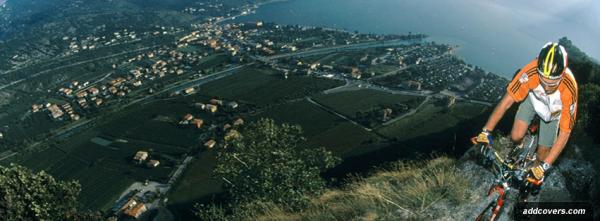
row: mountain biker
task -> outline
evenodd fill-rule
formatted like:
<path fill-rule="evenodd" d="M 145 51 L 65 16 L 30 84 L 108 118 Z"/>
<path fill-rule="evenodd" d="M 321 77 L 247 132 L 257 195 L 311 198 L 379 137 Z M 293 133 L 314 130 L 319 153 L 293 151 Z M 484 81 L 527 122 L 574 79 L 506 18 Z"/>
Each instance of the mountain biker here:
<path fill-rule="evenodd" d="M 555 161 L 567 143 L 576 118 L 578 89 L 576 81 L 567 64 L 567 53 L 563 46 L 549 41 L 541 50 L 539 56 L 519 70 L 508 86 L 506 94 L 495 108 L 481 132 L 477 137 L 478 143 L 493 144 L 491 132 L 508 109 L 516 102 L 520 102 L 511 133 L 511 139 L 516 144 L 520 144 L 527 130 L 529 124 L 537 114 L 540 119 L 539 138 L 537 150 L 538 163 L 528 169 L 528 173 L 541 182 L 545 173 Z"/>

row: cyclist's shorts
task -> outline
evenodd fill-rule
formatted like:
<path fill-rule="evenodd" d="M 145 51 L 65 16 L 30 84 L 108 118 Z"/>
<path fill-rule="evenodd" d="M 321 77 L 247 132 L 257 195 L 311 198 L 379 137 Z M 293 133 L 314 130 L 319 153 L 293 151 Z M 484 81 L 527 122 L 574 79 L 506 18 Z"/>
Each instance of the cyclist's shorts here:
<path fill-rule="evenodd" d="M 542 145 L 549 148 L 553 145 L 556 139 L 558 131 L 558 120 L 547 122 L 540 120 L 539 134 L 539 138 L 538 145 Z M 515 117 L 517 119 L 523 120 L 529 124 L 533 119 L 537 113 L 534 108 L 529 96 L 519 105 L 517 113 Z"/>

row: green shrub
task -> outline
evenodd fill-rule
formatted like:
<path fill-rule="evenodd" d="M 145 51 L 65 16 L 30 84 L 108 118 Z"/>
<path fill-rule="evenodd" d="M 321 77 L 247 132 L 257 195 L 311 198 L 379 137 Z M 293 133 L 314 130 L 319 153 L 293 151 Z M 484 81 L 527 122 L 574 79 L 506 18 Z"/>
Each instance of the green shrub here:
<path fill-rule="evenodd" d="M 231 204 L 242 205 L 256 209 L 259 202 L 272 203 L 289 211 L 297 211 L 306 207 L 309 203 L 310 197 L 321 194 L 325 187 L 325 181 L 320 177 L 320 173 L 335 166 L 340 160 L 329 151 L 322 147 L 316 148 L 305 146 L 305 139 L 299 126 L 285 124 L 279 125 L 270 119 L 262 119 L 250 124 L 242 130 L 240 137 L 227 141 L 217 154 L 217 165 L 214 172 L 216 177 L 224 181 L 224 186 L 231 199 Z M 205 218 L 212 216 L 216 220 L 224 214 L 223 209 L 215 208 L 216 206 L 206 206 L 198 205 L 195 212 Z M 240 211 L 240 206 L 236 206 L 235 210 Z"/>

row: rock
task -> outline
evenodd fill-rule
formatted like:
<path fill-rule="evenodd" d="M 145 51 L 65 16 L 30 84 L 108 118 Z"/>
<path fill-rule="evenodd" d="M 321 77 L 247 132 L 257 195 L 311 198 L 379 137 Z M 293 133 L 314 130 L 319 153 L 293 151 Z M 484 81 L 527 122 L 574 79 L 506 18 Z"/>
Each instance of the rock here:
<path fill-rule="evenodd" d="M 592 186 L 595 175 L 594 170 L 591 163 L 582 160 L 566 159 L 561 159 L 558 163 L 556 167 L 556 171 L 562 174 L 566 181 L 567 187 L 574 198 L 574 200 L 583 201 L 591 199 L 590 193 L 593 189 Z"/>
<path fill-rule="evenodd" d="M 458 168 L 469 182 L 470 187 L 469 194 L 466 201 L 459 204 L 453 203 L 443 200 L 431 206 L 427 212 L 430 219 L 439 220 L 474 220 L 484 208 L 488 205 L 491 198 L 487 200 L 487 194 L 489 189 L 494 181 L 495 175 L 486 167 L 482 166 L 478 159 L 477 152 L 469 149 L 459 161 Z M 527 201 L 534 202 L 562 202 L 590 200 L 594 187 L 593 180 L 595 172 L 591 164 L 581 159 L 565 159 L 560 160 L 546 176 L 542 189 L 538 195 L 529 197 Z M 506 201 L 498 220 L 513 220 L 512 213 L 514 205 L 518 200 L 518 191 L 513 189 L 508 191 Z"/>

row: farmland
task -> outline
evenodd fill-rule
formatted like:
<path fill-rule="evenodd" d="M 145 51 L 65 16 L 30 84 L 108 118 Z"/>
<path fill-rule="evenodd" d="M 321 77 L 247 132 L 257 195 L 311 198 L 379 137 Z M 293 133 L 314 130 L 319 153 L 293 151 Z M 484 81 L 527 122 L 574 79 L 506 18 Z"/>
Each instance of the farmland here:
<path fill-rule="evenodd" d="M 215 81 L 200 88 L 202 94 L 229 100 L 235 100 L 244 103 L 248 103 L 260 106 L 265 106 L 270 104 L 284 102 L 291 99 L 300 98 L 323 90 L 342 85 L 341 81 L 308 77 L 309 76 L 299 76 L 291 75 L 288 79 L 284 79 L 283 73 L 281 73 L 276 70 L 265 68 L 249 68 L 236 75 Z"/>
<path fill-rule="evenodd" d="M 148 169 L 142 166 L 136 165 L 131 161 L 131 157 L 142 147 L 136 147 L 132 145 L 118 147 L 116 146 L 103 146 L 77 139 L 77 141 L 62 143 L 44 150 L 38 154 L 33 154 L 22 162 L 22 164 L 33 169 L 40 170 L 44 170 L 58 178 L 64 180 L 78 180 L 82 187 L 82 192 L 80 196 L 80 202 L 84 208 L 107 209 L 118 195 L 115 195 L 123 190 L 134 181 L 144 181 L 145 179 L 160 180 L 165 178 L 168 174 L 167 168 Z M 83 136 L 80 138 L 86 138 L 89 136 Z M 63 149 L 71 149 L 69 152 Z"/>
<path fill-rule="evenodd" d="M 366 131 L 362 128 L 350 123 L 345 122 L 326 130 L 319 134 L 311 137 L 308 140 L 309 145 L 314 145 L 326 147 L 337 155 L 344 157 L 355 155 L 359 153 L 367 152 L 376 149 L 385 143 L 386 140 L 374 133 Z"/>
<path fill-rule="evenodd" d="M 121 116 L 101 127 L 103 134 L 113 138 L 128 138 L 148 141 L 156 143 L 167 144 L 182 147 L 188 147 L 199 143 L 197 139 L 198 137 L 196 131 L 177 125 L 177 123 L 185 114 L 190 113 L 195 115 L 207 121 L 213 120 L 214 116 L 199 110 L 192 107 L 191 102 L 189 103 L 177 99 L 175 100 L 165 100 L 138 107 L 127 112 L 127 114 L 120 114 Z"/>
<path fill-rule="evenodd" d="M 176 124 L 185 113 L 192 113 L 197 117 L 202 117 L 209 123 L 217 123 L 218 115 L 211 115 L 190 106 L 190 102 L 207 100 L 200 96 L 191 96 L 174 99 L 164 99 L 145 105 L 134 106 L 111 117 L 101 124 L 87 131 L 50 145 L 40 152 L 29 155 L 21 161 L 24 165 L 35 170 L 44 170 L 61 179 L 68 180 L 78 180 L 82 186 L 82 191 L 80 199 L 85 208 L 98 209 L 107 209 L 120 193 L 135 181 L 153 180 L 165 183 L 169 175 L 185 154 L 189 153 L 200 146 L 201 136 L 206 130 L 199 130 Z M 161 160 L 161 167 L 150 169 L 132 162 L 133 155 L 140 150 L 148 151 L 152 159 Z"/>
<path fill-rule="evenodd" d="M 406 107 L 402 110 L 398 110 L 393 113 L 393 116 L 398 116 L 407 111 L 418 106 L 424 99 L 423 97 L 412 96 L 408 95 L 399 95 L 368 89 L 364 90 L 360 90 L 346 91 L 329 94 L 322 94 L 314 97 L 316 101 L 342 114 L 360 122 L 367 126 L 373 126 L 378 123 L 371 123 L 371 121 L 378 121 L 382 115 L 381 113 L 384 108 L 390 108 L 399 105 Z"/>
<path fill-rule="evenodd" d="M 378 132 L 391 139 L 394 138 L 400 141 L 407 140 L 429 134 L 443 131 L 458 124 L 460 122 L 480 115 L 489 109 L 484 106 L 467 103 L 458 103 L 451 108 L 435 104 L 431 102 L 427 104 L 419 111 L 409 118 L 405 118 L 384 127 L 378 129 Z"/>
<path fill-rule="evenodd" d="M 277 121 L 277 122 L 300 125 L 303 129 L 305 136 L 314 136 L 344 121 L 335 116 L 322 110 L 310 103 L 302 99 L 301 101 L 278 105 L 265 110 L 259 115 L 252 117 L 253 119 L 266 118 L 271 118 Z"/>
<path fill-rule="evenodd" d="M 238 75 L 211 83 L 202 88 L 200 93 L 187 96 L 163 97 L 147 103 L 137 104 L 126 109 L 105 117 L 93 127 L 83 132 L 47 145 L 39 152 L 30 154 L 15 160 L 35 170 L 44 170 L 64 180 L 79 180 L 82 186 L 81 201 L 85 208 L 98 209 L 107 209 L 122 190 L 135 181 L 156 180 L 164 183 L 172 171 L 179 164 L 182 157 L 191 153 L 195 153 L 205 140 L 215 136 L 213 132 L 203 129 L 196 129 L 177 124 L 185 114 L 191 113 L 196 117 L 204 120 L 207 128 L 211 125 L 221 125 L 240 113 L 222 110 L 213 115 L 192 105 L 197 102 L 206 103 L 212 97 L 231 99 L 247 98 L 247 100 L 235 100 L 242 103 L 239 110 L 246 110 L 244 102 L 254 105 L 263 106 L 290 98 L 298 98 L 341 84 L 336 81 L 300 76 L 295 76 L 285 80 L 269 69 L 249 69 L 241 71 Z M 196 186 L 207 181 L 209 173 L 197 174 L 202 171 L 212 171 L 210 162 L 215 158 L 208 152 L 204 152 L 192 163 L 188 172 L 184 173 L 185 178 L 173 190 L 175 202 L 185 201 L 185 197 L 200 196 L 212 191 L 196 191 Z M 160 160 L 162 165 L 158 168 L 151 169 L 132 163 L 132 157 L 139 150 L 150 151 L 151 158 Z M 268 87 L 278 91 L 278 93 L 269 93 L 259 87 Z M 235 82 L 231 87 L 227 87 L 227 82 Z M 213 191 L 218 191 L 218 185 L 208 185 L 217 188 Z M 321 129 L 317 127 L 313 133 L 317 133 Z M 49 119 L 39 119 L 44 122 Z M 110 188 L 105 187 L 110 183 Z M 258 99 L 248 99 L 254 97 Z"/>

